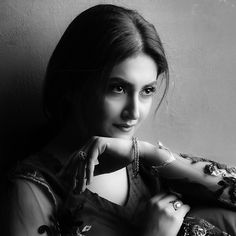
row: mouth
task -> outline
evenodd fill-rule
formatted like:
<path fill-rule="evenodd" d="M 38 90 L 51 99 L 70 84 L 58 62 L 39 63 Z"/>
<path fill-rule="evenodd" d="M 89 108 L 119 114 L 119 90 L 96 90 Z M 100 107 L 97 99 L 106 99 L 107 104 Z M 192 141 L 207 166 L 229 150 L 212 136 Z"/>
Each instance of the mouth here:
<path fill-rule="evenodd" d="M 123 132 L 130 132 L 134 129 L 135 125 L 121 124 L 114 124 L 115 127 Z"/>

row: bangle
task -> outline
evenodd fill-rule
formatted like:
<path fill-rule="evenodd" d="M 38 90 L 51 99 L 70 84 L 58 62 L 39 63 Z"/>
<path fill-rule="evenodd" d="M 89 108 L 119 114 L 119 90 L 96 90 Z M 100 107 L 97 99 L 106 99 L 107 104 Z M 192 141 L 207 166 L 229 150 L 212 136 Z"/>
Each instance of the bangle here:
<path fill-rule="evenodd" d="M 138 141 L 136 140 L 139 140 L 135 137 L 132 137 L 132 152 L 133 160 L 132 165 L 133 173 L 133 177 L 137 177 L 137 176 L 139 172 L 139 156 Z"/>
<path fill-rule="evenodd" d="M 165 167 L 171 163 L 176 160 L 176 159 L 171 151 L 167 148 L 160 142 L 158 142 L 158 149 L 162 149 L 167 151 L 170 155 L 170 157 L 162 163 L 160 165 L 156 166 L 155 165 L 151 167 L 155 170 L 158 170 Z"/>

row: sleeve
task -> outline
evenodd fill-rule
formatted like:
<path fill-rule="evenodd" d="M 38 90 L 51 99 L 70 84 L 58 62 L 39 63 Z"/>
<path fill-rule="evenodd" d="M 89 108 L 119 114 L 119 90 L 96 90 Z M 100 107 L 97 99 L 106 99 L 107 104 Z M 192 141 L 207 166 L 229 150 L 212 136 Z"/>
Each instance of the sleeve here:
<path fill-rule="evenodd" d="M 9 226 L 10 236 L 25 236 L 48 235 L 60 235 L 58 234 L 53 234 L 55 226 L 55 223 L 53 219 L 53 206 L 47 197 L 41 189 L 35 184 L 29 181 L 22 179 L 18 179 L 14 181 L 14 182 L 10 192 L 10 207 L 9 205 L 10 213 Z"/>
<path fill-rule="evenodd" d="M 231 208 L 236 209 L 236 167 L 227 167 L 226 165 L 217 163 L 217 162 L 202 158 L 191 155 L 183 154 L 174 154 L 175 160 L 167 165 L 163 168 L 159 168 L 155 166 L 151 166 L 154 173 L 161 177 L 165 186 L 171 190 L 169 191 L 176 192 L 182 194 L 192 201 L 197 204 L 202 203 L 213 205 L 217 204 Z"/>

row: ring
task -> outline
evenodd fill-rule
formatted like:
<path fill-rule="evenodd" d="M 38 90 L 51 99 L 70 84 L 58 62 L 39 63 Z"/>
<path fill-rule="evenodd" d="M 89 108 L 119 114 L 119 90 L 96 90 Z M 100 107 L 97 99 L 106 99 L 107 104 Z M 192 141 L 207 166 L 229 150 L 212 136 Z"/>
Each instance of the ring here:
<path fill-rule="evenodd" d="M 169 202 L 172 203 L 174 210 L 177 211 L 182 205 L 182 203 L 180 201 L 176 200 L 172 201 Z"/>
<path fill-rule="evenodd" d="M 78 152 L 78 156 L 82 161 L 86 160 L 87 154 L 87 153 L 81 150 Z"/>

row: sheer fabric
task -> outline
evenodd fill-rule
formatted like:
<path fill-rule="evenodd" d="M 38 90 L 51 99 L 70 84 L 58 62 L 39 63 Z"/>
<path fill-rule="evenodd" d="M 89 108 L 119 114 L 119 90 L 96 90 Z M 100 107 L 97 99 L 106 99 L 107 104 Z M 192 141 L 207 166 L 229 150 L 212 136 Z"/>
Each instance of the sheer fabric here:
<path fill-rule="evenodd" d="M 144 226 L 141 218 L 137 216 L 145 212 L 145 204 L 153 195 L 162 191 L 173 192 L 182 197 L 184 201 L 194 206 L 211 204 L 219 207 L 226 206 L 232 209 L 235 208 L 234 186 L 235 180 L 235 170 L 201 158 L 194 158 L 190 156 L 182 154 L 180 156 L 187 165 L 196 165 L 196 170 L 202 173 L 202 178 L 207 178 L 208 175 L 212 177 L 217 178 L 216 185 L 209 188 L 205 185 L 201 185 L 201 178 L 197 183 L 189 179 L 161 178 L 158 171 L 153 167 L 140 166 L 140 174 L 135 178 L 132 171 L 132 165 L 127 166 L 127 170 L 129 181 L 129 195 L 125 206 L 120 206 L 115 204 L 86 189 L 83 193 L 79 194 L 68 193 L 67 187 L 58 178 L 58 174 L 62 167 L 58 160 L 51 155 L 46 153 L 41 153 L 18 165 L 16 169 L 11 173 L 10 179 L 14 185 L 11 204 L 12 218 L 13 222 L 12 235 L 60 235 L 64 236 L 81 235 L 107 235 L 111 236 L 126 235 L 139 235 L 142 231 Z M 229 235 L 226 229 L 221 229 L 216 226 L 205 219 L 190 213 L 185 219 L 178 236 L 197 235 Z"/>

